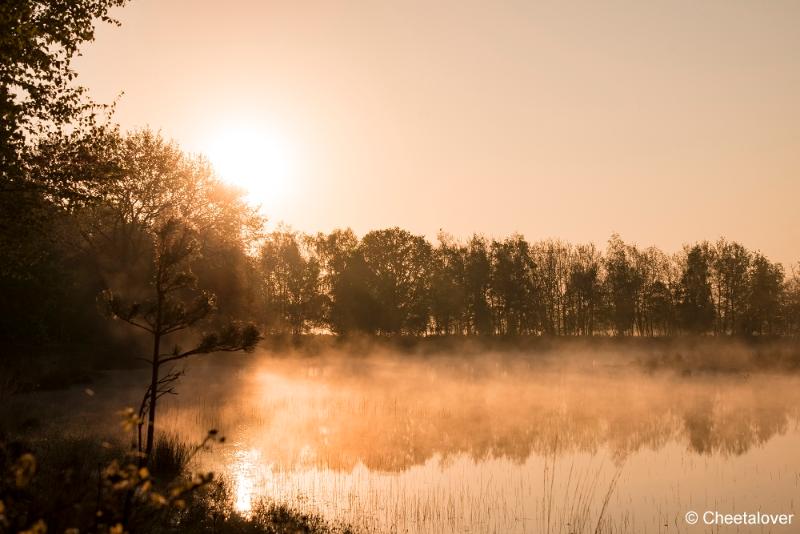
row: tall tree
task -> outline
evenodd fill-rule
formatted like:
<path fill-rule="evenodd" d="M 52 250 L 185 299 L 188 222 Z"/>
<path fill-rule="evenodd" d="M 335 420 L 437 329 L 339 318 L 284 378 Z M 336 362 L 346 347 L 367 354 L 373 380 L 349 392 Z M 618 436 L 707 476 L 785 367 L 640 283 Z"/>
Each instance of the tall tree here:
<path fill-rule="evenodd" d="M 453 240 L 450 236 L 439 234 L 439 245 L 433 250 L 433 265 L 431 277 L 431 311 L 434 331 L 439 334 L 464 334 L 468 324 L 467 309 L 466 274 L 466 248 Z"/>
<path fill-rule="evenodd" d="M 429 291 L 432 252 L 432 246 L 421 236 L 416 236 L 398 227 L 366 233 L 357 248 L 369 275 L 367 279 L 370 291 L 378 305 L 377 329 L 379 333 L 388 334 L 406 333 L 411 334 L 419 334 L 427 329 L 429 321 Z"/>
<path fill-rule="evenodd" d="M 0 261 L 0 277 L 19 280 L 31 277 L 36 271 L 25 268 L 32 264 L 46 265 L 52 257 L 42 251 L 49 247 L 48 236 L 57 228 L 53 225 L 60 217 L 59 202 L 81 192 L 81 184 L 88 177 L 74 174 L 43 174 L 31 160 L 38 143 L 68 136 L 73 141 L 80 137 L 93 138 L 97 128 L 96 107 L 86 96 L 84 89 L 73 84 L 76 74 L 70 65 L 81 44 L 93 40 L 95 24 L 99 20 L 114 22 L 107 15 L 112 7 L 125 5 L 125 0 L 78 0 L 69 3 L 40 0 L 8 0 L 0 3 L 0 144 L 0 233 L 0 247 L 4 251 Z"/>
<path fill-rule="evenodd" d="M 614 333 L 619 336 L 633 334 L 636 319 L 637 299 L 642 283 L 641 277 L 635 268 L 634 261 L 635 249 L 623 242 L 619 235 L 614 234 L 609 241 L 605 261 L 606 277 L 605 282 L 608 304 L 609 322 Z"/>
<path fill-rule="evenodd" d="M 259 338 L 254 326 L 230 320 L 212 320 L 218 300 L 195 273 L 202 260 L 214 258 L 221 243 L 228 243 L 221 249 L 244 251 L 248 246 L 248 235 L 256 231 L 262 222 L 241 199 L 241 194 L 221 183 L 203 159 L 186 156 L 174 143 L 166 142 L 158 135 L 146 130 L 123 136 L 113 132 L 99 157 L 111 163 L 114 171 L 88 189 L 87 200 L 69 209 L 78 237 L 77 243 L 94 262 L 95 270 L 101 275 L 106 288 L 102 299 L 109 314 L 147 332 L 152 343 L 149 357 L 145 359 L 151 367 L 151 382 L 141 408 L 146 415 L 148 429 L 142 451 L 148 459 L 154 443 L 157 399 L 165 392 L 165 386 L 176 374 L 162 374 L 163 365 L 197 354 L 221 351 L 250 350 Z M 186 350 L 175 344 L 169 352 L 163 346 L 179 333 L 185 334 L 201 327 L 206 331 L 191 348 Z"/>
<path fill-rule="evenodd" d="M 641 286 L 637 299 L 636 308 L 636 322 L 638 334 L 646 336 L 667 335 L 674 333 L 677 321 L 677 294 L 678 278 L 675 274 L 674 260 L 655 247 L 650 247 L 635 253 L 635 268 L 641 281 Z"/>
<path fill-rule="evenodd" d="M 791 268 L 791 275 L 785 282 L 783 291 L 784 295 L 784 306 L 783 310 L 784 322 L 784 328 L 783 332 L 787 335 L 800 336 L 800 262 Z"/>
<path fill-rule="evenodd" d="M 0 326 L 0 335 L 4 340 L 25 342 L 29 348 L 37 343 L 64 338 L 69 326 L 78 326 L 71 320 L 84 313 L 62 313 L 67 310 L 77 312 L 75 304 L 83 292 L 71 293 L 69 289 L 85 281 L 73 272 L 76 266 L 71 251 L 60 246 L 54 236 L 59 235 L 65 224 L 62 203 L 85 194 L 81 185 L 97 176 L 90 173 L 43 172 L 42 160 L 34 161 L 40 143 L 67 140 L 71 146 L 78 147 L 78 140 L 93 142 L 99 129 L 97 113 L 102 110 L 87 98 L 84 89 L 75 85 L 76 74 L 70 65 L 81 44 L 92 41 L 97 21 L 115 22 L 107 15 L 111 8 L 124 5 L 127 0 L 77 0 L 70 2 L 47 0 L 4 0 L 0 5 L 0 214 L 0 304 L 7 314 Z"/>
<path fill-rule="evenodd" d="M 748 280 L 748 272 L 750 268 L 751 253 L 741 244 L 720 239 L 712 250 L 712 284 L 716 310 L 717 314 L 716 327 L 717 332 L 723 334 L 740 334 L 746 330 L 745 317 L 747 306 Z"/>
<path fill-rule="evenodd" d="M 320 262 L 311 253 L 310 243 L 308 239 L 288 230 L 279 230 L 269 234 L 261 247 L 259 259 L 266 310 L 266 322 L 268 329 L 279 334 L 288 331 L 296 337 L 320 323 L 322 312 L 322 300 L 320 292 Z"/>
<path fill-rule="evenodd" d="M 74 245 L 85 249 L 96 261 L 98 270 L 106 274 L 110 284 L 120 276 L 133 277 L 128 281 L 120 279 L 120 283 L 130 284 L 142 279 L 141 270 L 149 268 L 148 253 L 152 244 L 153 228 L 171 217 L 191 225 L 198 233 L 198 238 L 204 247 L 203 254 L 222 253 L 229 247 L 245 250 L 260 235 L 263 219 L 243 201 L 242 192 L 220 182 L 207 160 L 185 154 L 176 144 L 149 130 L 138 130 L 125 135 L 114 132 L 108 133 L 94 158 L 106 162 L 104 178 L 87 186 L 88 200 L 75 205 L 71 211 L 79 237 Z"/>
<path fill-rule="evenodd" d="M 572 334 L 593 336 L 596 326 L 596 315 L 599 308 L 602 289 L 600 277 L 601 263 L 602 259 L 595 246 L 590 244 L 576 247 L 572 262 L 570 264 L 569 278 L 567 284 L 566 297 L 569 304 L 569 314 Z"/>
<path fill-rule="evenodd" d="M 350 229 L 342 230 L 338 229 L 328 234 L 318 234 L 314 240 L 315 250 L 321 266 L 322 311 L 325 322 L 334 333 L 345 335 L 355 332 L 377 332 L 378 303 L 370 287 L 372 274 L 369 270 L 359 249 L 359 240 Z"/>
<path fill-rule="evenodd" d="M 535 277 L 535 265 L 528 242 L 520 235 L 515 235 L 503 241 L 493 241 L 491 245 L 492 266 L 490 292 L 492 306 L 495 318 L 494 322 L 497 333 L 511 335 L 530 334 L 535 332 L 537 325 L 536 303 L 537 299 Z"/>
<path fill-rule="evenodd" d="M 763 335 L 776 333 L 780 327 L 784 274 L 783 267 L 779 264 L 771 262 L 760 253 L 756 253 L 753 257 L 748 275 L 749 288 L 747 297 L 746 328 L 745 333 Z"/>
<path fill-rule="evenodd" d="M 94 39 L 96 21 L 118 23 L 108 15 L 110 9 L 125 5 L 128 0 L 74 0 L 68 3 L 52 0 L 5 0 L 0 6 L 0 138 L 0 169 L 4 190 L 16 189 L 23 185 L 23 160 L 28 143 L 40 136 L 68 124 L 80 127 L 94 124 L 94 117 L 91 112 L 96 106 L 87 98 L 85 88 L 73 84 L 77 74 L 70 65 L 81 44 Z"/>
<path fill-rule="evenodd" d="M 571 257 L 573 252 L 571 245 L 558 241 L 550 240 L 535 244 L 532 248 L 533 260 L 537 267 L 536 284 L 536 301 L 540 324 L 543 332 L 550 335 L 565 335 L 570 327 L 569 323 L 568 298 L 567 294 L 569 283 Z"/>
<path fill-rule="evenodd" d="M 214 310 L 214 296 L 207 292 L 195 288 L 196 279 L 191 270 L 191 265 L 198 257 L 200 249 L 196 231 L 172 217 L 154 228 L 152 261 L 151 294 L 142 299 L 127 298 L 108 290 L 103 295 L 103 301 L 110 316 L 123 321 L 151 335 L 152 350 L 149 358 L 144 358 L 151 367 L 151 380 L 142 404 L 141 414 L 147 413 L 147 433 L 144 447 L 140 446 L 145 465 L 151 456 L 156 430 L 157 400 L 170 389 L 163 386 L 173 380 L 174 374 L 162 375 L 162 366 L 195 355 L 223 351 L 228 352 L 254 349 L 260 335 L 254 326 L 232 323 L 222 328 L 204 334 L 192 348 L 184 349 L 175 344 L 170 352 L 162 352 L 164 344 L 169 337 L 196 326 Z"/>
<path fill-rule="evenodd" d="M 713 328 L 714 320 L 714 309 L 710 278 L 708 245 L 695 245 L 688 252 L 680 282 L 680 296 L 679 309 L 681 324 L 684 329 L 695 334 L 699 334 L 707 332 Z"/>
<path fill-rule="evenodd" d="M 465 296 L 466 300 L 467 328 L 468 332 L 481 335 L 488 335 L 493 333 L 492 315 L 489 300 L 492 272 L 492 264 L 487 242 L 485 238 L 474 234 L 466 246 L 465 255 Z"/>

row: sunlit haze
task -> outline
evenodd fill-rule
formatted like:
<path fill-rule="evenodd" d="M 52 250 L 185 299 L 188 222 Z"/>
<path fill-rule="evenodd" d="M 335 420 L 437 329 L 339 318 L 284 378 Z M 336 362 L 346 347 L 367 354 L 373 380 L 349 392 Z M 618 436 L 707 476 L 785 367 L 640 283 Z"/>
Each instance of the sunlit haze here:
<path fill-rule="evenodd" d="M 413 534 L 640 534 L 797 532 L 800 509 L 800 0 L 532 0 L 340 0 L 328 3 L 281 0 L 0 0 L 0 491 L 2 532 Z"/>
<path fill-rule="evenodd" d="M 275 209 L 283 203 L 296 201 L 291 197 L 296 191 L 297 154 L 289 139 L 280 132 L 273 131 L 265 124 L 249 124 L 245 122 L 238 124 L 234 123 L 222 126 L 210 133 L 209 138 L 200 150 L 207 156 L 222 179 L 245 190 L 249 199 L 267 210 Z"/>
<path fill-rule="evenodd" d="M 476 231 L 501 237 L 517 230 L 533 240 L 551 237 L 602 244 L 614 230 L 629 241 L 676 251 L 684 242 L 728 236 L 785 263 L 800 260 L 800 226 L 796 222 L 796 202 L 800 195 L 800 76 L 800 2 L 755 3 L 740 1 L 678 2 L 339 2 L 327 4 L 137 0 L 118 12 L 122 27 L 100 26 L 97 39 L 77 62 L 82 81 L 97 99 L 109 101 L 124 90 L 116 115 L 124 128 L 151 126 L 191 151 L 207 151 L 224 178 L 251 189 L 273 223 L 282 220 L 300 230 L 314 232 L 349 226 L 359 233 L 393 224 L 433 238 L 440 228 L 462 237 Z"/>

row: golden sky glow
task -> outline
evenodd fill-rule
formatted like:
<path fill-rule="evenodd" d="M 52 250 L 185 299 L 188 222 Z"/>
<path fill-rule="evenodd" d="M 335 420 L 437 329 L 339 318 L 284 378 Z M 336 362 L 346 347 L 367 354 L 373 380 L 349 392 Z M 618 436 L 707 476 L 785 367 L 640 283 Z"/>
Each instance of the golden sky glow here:
<path fill-rule="evenodd" d="M 220 2 L 135 0 L 119 14 L 122 28 L 103 27 L 77 64 L 82 80 L 98 99 L 109 100 L 124 89 L 117 116 L 123 127 L 152 126 L 190 150 L 206 152 L 230 179 L 259 185 L 252 195 L 261 201 L 273 221 L 283 220 L 300 230 L 314 231 L 349 225 L 358 232 L 394 224 L 433 237 L 440 228 L 462 237 L 474 231 L 501 236 L 518 230 L 532 240 L 550 237 L 603 243 L 614 230 L 630 241 L 676 251 L 685 240 L 714 239 L 723 234 L 784 263 L 800 260 L 800 226 L 797 222 L 800 169 L 800 3 L 727 1 L 625 2 L 304 2 Z M 261 160 L 267 172 L 254 169 Z M 259 158 L 245 154 L 258 149 Z"/>
<path fill-rule="evenodd" d="M 223 179 L 247 191 L 249 199 L 261 205 L 268 213 L 284 204 L 294 202 L 298 184 L 296 178 L 299 172 L 296 150 L 287 135 L 282 132 L 274 131 L 269 124 L 242 120 L 211 127 L 207 140 L 202 143 L 199 150 L 208 157 L 216 170 Z"/>

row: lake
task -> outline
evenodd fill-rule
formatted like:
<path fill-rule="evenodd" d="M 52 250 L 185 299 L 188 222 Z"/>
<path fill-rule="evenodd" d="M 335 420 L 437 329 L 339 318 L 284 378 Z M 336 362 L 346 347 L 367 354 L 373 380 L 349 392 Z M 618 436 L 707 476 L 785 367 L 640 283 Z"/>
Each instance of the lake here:
<path fill-rule="evenodd" d="M 220 472 L 231 483 L 236 509 L 246 513 L 260 497 L 275 499 L 372 532 L 498 532 L 791 532 L 798 526 L 729 526 L 687 525 L 686 512 L 794 514 L 800 512 L 800 377 L 766 373 L 690 373 L 665 370 L 648 371 L 623 359 L 574 354 L 539 358 L 524 354 L 505 354 L 418 356 L 385 352 L 358 356 L 335 355 L 294 358 L 259 355 L 237 358 L 235 364 L 207 358 L 188 363 L 177 396 L 165 398 L 160 408 L 159 427 L 186 440 L 199 441 L 209 428 L 219 428 L 227 442 L 197 456 L 196 467 Z M 79 387 L 68 392 L 82 407 L 75 413 L 52 411 L 50 423 L 75 432 L 112 433 L 104 403 L 120 407 L 135 404 L 147 374 L 136 372 L 113 372 L 87 396 Z M 56 392 L 36 400 L 52 407 Z"/>

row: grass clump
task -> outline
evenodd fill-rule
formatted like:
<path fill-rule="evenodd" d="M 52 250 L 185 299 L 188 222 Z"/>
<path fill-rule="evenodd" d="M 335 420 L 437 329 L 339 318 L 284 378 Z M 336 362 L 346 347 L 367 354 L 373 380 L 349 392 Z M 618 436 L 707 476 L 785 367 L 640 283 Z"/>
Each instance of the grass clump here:
<path fill-rule="evenodd" d="M 192 448 L 187 444 L 171 434 L 159 434 L 156 438 L 154 446 L 149 463 L 150 470 L 157 479 L 170 480 L 179 476 L 187 469 L 189 460 L 192 453 Z"/>

